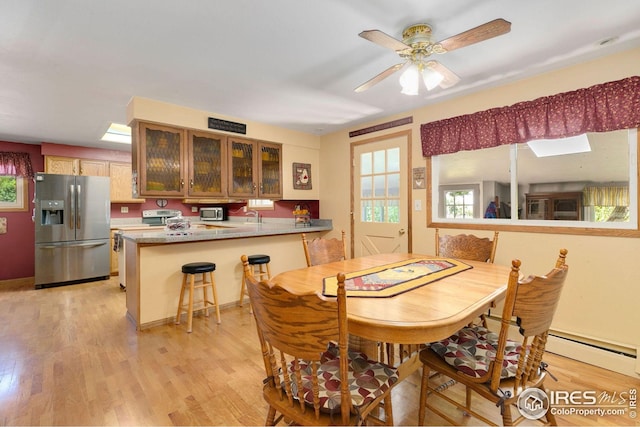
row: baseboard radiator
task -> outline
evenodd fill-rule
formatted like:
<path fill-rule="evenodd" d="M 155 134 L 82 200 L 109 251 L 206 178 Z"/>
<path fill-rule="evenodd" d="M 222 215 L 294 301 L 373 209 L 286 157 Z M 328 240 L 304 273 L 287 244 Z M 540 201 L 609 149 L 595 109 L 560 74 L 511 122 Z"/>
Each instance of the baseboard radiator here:
<path fill-rule="evenodd" d="M 547 351 L 576 360 L 636 378 L 640 378 L 640 361 L 637 356 L 640 351 L 640 347 L 634 347 L 629 345 L 601 340 L 552 329 L 550 332 L 546 347 Z M 500 326 L 500 319 L 492 315 L 487 319 L 492 329 L 497 330 Z M 512 333 L 517 334 L 517 327 L 513 326 Z"/>

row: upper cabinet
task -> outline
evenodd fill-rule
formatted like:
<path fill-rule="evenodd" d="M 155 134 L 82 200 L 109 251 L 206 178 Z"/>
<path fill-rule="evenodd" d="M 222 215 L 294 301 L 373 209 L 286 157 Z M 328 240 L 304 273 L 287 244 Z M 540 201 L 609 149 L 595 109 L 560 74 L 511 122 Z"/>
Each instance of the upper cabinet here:
<path fill-rule="evenodd" d="M 139 196 L 174 198 L 220 199 L 229 197 L 242 198 L 282 198 L 282 144 L 263 142 L 216 133 L 143 122 L 134 122 L 132 132 L 133 181 Z"/>
<path fill-rule="evenodd" d="M 132 130 L 132 152 L 133 164 L 134 182 L 139 196 L 164 197 L 183 197 L 186 191 L 185 182 L 187 178 L 185 131 L 180 128 L 140 122 Z"/>
<path fill-rule="evenodd" d="M 227 136 L 213 133 L 196 131 L 188 131 L 188 164 L 189 178 L 188 182 L 187 195 L 193 197 L 227 197 L 227 179 L 226 172 L 227 150 Z"/>
<path fill-rule="evenodd" d="M 146 199 L 136 198 L 133 197 L 132 186 L 132 163 L 109 162 L 110 191 L 112 203 L 143 203 Z"/>
<path fill-rule="evenodd" d="M 99 160 L 82 159 L 56 156 L 45 156 L 45 173 L 56 174 L 74 175 L 95 176 L 109 176 L 109 166 L 107 161 Z"/>
<path fill-rule="evenodd" d="M 271 199 L 282 198 L 282 145 L 280 144 L 231 137 L 229 141 L 229 196 L 243 198 L 258 198 Z"/>
<path fill-rule="evenodd" d="M 72 175 L 97 176 L 108 176 L 110 179 L 110 201 L 113 203 L 142 203 L 146 200 L 139 198 L 134 198 L 132 190 L 132 167 L 131 163 L 100 160 L 74 158 L 59 156 L 45 156 L 45 173 Z"/>

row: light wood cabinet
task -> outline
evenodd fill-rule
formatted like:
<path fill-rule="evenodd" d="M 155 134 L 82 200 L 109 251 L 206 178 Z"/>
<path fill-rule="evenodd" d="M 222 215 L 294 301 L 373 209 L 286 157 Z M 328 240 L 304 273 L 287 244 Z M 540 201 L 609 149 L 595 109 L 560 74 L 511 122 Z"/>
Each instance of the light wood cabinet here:
<path fill-rule="evenodd" d="M 45 173 L 55 174 L 74 175 L 79 175 L 79 159 L 63 157 L 53 156 L 45 156 Z"/>
<path fill-rule="evenodd" d="M 111 231 L 110 248 L 111 248 L 110 253 L 110 275 L 113 276 L 118 274 L 119 273 L 118 266 L 118 253 L 114 251 L 113 252 L 114 242 L 114 234 L 119 231 L 117 230 L 113 230 Z"/>
<path fill-rule="evenodd" d="M 145 203 L 145 198 L 133 198 L 132 181 L 132 163 L 109 162 L 110 192 L 110 199 L 112 203 Z"/>
<path fill-rule="evenodd" d="M 547 193 L 532 193 L 526 194 L 526 219 L 553 220 L 565 220 L 578 221 L 582 220 L 582 192 L 549 192 Z"/>
<path fill-rule="evenodd" d="M 229 138 L 229 196 L 243 198 L 258 198 L 271 199 L 282 198 L 282 144 L 258 141 L 240 138 Z"/>
<path fill-rule="evenodd" d="M 88 176 L 109 176 L 109 165 L 108 161 L 97 160 L 79 159 L 79 175 Z"/>
<path fill-rule="evenodd" d="M 72 175 L 97 176 L 109 176 L 108 161 L 75 158 L 56 156 L 45 156 L 45 173 Z"/>

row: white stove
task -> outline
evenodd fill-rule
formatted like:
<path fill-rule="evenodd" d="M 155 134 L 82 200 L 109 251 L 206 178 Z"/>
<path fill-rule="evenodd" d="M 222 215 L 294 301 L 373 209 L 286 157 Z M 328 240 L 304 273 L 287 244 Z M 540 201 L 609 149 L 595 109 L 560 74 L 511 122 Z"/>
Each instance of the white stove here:
<path fill-rule="evenodd" d="M 181 211 L 172 209 L 159 209 L 155 210 L 142 210 L 142 223 L 150 225 L 165 225 L 167 218 L 175 217 L 176 216 L 181 215 Z"/>

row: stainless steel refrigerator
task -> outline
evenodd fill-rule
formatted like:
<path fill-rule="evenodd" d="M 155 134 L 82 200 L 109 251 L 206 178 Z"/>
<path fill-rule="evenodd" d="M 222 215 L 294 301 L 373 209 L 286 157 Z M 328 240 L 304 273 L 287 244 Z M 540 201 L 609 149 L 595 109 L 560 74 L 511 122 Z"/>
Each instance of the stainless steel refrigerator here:
<path fill-rule="evenodd" d="M 109 177 L 79 176 L 37 173 L 35 179 L 35 289 L 92 280 L 108 278 L 110 271 L 110 182 Z"/>

